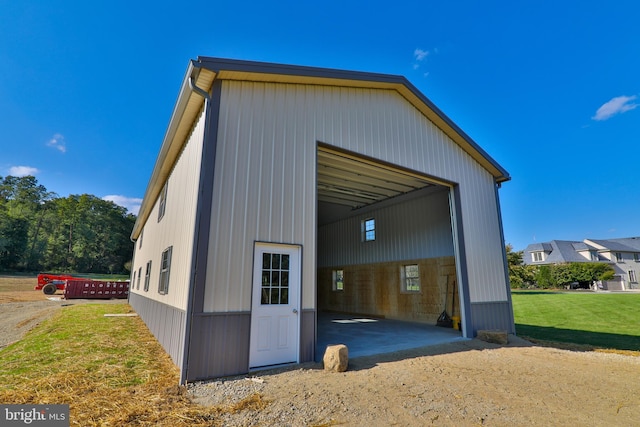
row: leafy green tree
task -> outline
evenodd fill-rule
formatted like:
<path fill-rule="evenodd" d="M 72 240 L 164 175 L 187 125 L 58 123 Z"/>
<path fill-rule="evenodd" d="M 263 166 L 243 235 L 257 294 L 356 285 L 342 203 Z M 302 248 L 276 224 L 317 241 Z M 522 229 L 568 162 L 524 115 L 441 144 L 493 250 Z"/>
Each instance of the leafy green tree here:
<path fill-rule="evenodd" d="M 126 263 L 131 260 L 132 244 L 129 239 L 136 217 L 127 213 L 126 209 L 92 195 L 71 195 L 65 198 L 59 198 L 37 182 L 34 176 L 20 177 L 8 176 L 0 179 L 0 269 L 35 271 L 39 270 L 96 273 L 122 273 L 127 271 Z"/>
<path fill-rule="evenodd" d="M 525 288 L 531 286 L 534 282 L 534 271 L 533 266 L 528 266 L 523 264 L 523 251 L 513 251 L 513 246 L 507 243 L 506 248 L 507 261 L 509 272 L 510 284 L 511 288 Z"/>

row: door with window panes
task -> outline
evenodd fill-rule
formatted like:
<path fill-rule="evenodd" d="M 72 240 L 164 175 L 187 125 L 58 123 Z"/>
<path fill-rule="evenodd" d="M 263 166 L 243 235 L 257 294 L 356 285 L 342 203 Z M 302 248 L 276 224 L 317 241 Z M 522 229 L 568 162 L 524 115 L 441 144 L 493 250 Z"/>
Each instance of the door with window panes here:
<path fill-rule="evenodd" d="M 301 248 L 295 245 L 255 243 L 254 262 L 250 345 L 250 368 L 254 368 L 289 363 L 296 363 L 299 359 L 299 329 L 301 254 Z"/>

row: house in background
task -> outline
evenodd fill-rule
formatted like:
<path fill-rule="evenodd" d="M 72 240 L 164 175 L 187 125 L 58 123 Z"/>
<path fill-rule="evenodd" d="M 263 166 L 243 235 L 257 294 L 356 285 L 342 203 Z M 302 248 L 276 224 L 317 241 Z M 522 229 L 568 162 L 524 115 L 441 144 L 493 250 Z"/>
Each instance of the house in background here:
<path fill-rule="evenodd" d="M 455 290 L 463 337 L 474 337 L 478 329 L 499 329 L 515 333 L 498 194 L 500 184 L 510 179 L 506 171 L 403 77 L 389 75 L 202 57 L 190 61 L 131 236 L 135 243 L 130 303 L 181 370 L 181 382 L 243 373 L 263 367 L 314 360 L 316 350 L 319 310 L 378 316 L 433 325 Z"/>
<path fill-rule="evenodd" d="M 601 262 L 610 264 L 614 268 L 615 274 L 613 279 L 603 282 L 603 288 L 610 290 L 624 290 L 639 289 L 638 276 L 640 272 L 640 237 L 630 237 L 604 240 L 586 239 L 582 241 L 567 241 L 555 240 L 543 243 L 536 243 L 528 245 L 523 254 L 523 262 L 528 265 L 534 265 L 557 264 L 575 262 Z"/>

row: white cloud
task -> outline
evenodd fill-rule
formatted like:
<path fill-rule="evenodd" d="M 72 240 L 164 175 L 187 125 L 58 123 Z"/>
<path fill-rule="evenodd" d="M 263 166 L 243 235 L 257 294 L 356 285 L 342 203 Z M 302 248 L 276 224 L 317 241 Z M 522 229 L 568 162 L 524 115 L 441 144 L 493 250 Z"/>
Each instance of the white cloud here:
<path fill-rule="evenodd" d="M 610 100 L 602 105 L 596 112 L 596 113 L 592 118 L 592 120 L 601 121 L 606 120 L 612 117 L 617 114 L 619 114 L 635 109 L 638 105 L 638 104 L 631 102 L 637 99 L 636 95 L 628 97 L 629 96 L 623 96 L 615 97 Z"/>
<path fill-rule="evenodd" d="M 126 208 L 129 213 L 136 215 L 138 214 L 142 202 L 142 198 L 138 198 L 128 197 L 120 195 L 108 195 L 101 198 L 107 201 L 111 201 L 118 205 Z"/>
<path fill-rule="evenodd" d="M 416 48 L 414 52 L 414 56 L 417 61 L 422 61 L 429 55 L 429 51 L 421 50 L 423 49 Z"/>
<path fill-rule="evenodd" d="M 12 176 L 18 177 L 22 177 L 32 175 L 30 176 L 35 176 L 40 171 L 36 168 L 27 166 L 14 166 L 9 168 L 9 174 Z"/>
<path fill-rule="evenodd" d="M 64 136 L 61 134 L 57 133 L 47 142 L 47 146 L 52 147 L 58 150 L 63 153 L 67 152 L 66 151 L 66 144 Z"/>

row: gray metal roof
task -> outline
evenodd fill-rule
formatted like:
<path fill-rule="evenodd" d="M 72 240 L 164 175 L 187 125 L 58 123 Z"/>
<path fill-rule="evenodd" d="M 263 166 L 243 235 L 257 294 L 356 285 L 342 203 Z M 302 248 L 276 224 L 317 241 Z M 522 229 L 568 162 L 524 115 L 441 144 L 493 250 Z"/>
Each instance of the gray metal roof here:
<path fill-rule="evenodd" d="M 529 244 L 525 249 L 523 259 L 525 264 L 550 264 L 574 262 L 593 262 L 580 254 L 581 251 L 616 252 L 640 253 L 640 237 L 630 237 L 604 240 L 586 239 L 582 242 L 578 241 L 570 241 L 554 240 L 549 242 Z M 541 262 L 533 262 L 530 253 L 544 251 L 547 255 L 545 260 Z M 600 260 L 604 263 L 610 261 Z"/>

